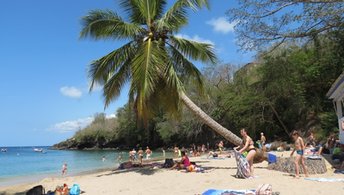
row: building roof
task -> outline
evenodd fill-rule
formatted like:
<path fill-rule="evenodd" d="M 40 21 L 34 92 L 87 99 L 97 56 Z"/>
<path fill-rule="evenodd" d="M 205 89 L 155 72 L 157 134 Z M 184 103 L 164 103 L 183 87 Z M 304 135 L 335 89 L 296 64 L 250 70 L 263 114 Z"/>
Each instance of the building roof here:
<path fill-rule="evenodd" d="M 336 80 L 332 85 L 330 89 L 327 93 L 326 95 L 329 99 L 338 100 L 344 99 L 344 72 L 342 72 L 342 73 Z"/>

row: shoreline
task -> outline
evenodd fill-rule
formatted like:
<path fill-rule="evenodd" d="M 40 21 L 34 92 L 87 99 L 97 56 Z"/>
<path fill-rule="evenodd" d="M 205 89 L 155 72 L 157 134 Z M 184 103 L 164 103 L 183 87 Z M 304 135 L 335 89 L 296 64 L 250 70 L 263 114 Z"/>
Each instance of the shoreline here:
<path fill-rule="evenodd" d="M 113 171 L 117 171 L 120 164 L 123 163 L 128 162 L 130 161 L 123 161 L 122 163 L 118 162 L 118 164 L 114 164 L 114 167 L 98 168 L 96 168 L 88 170 L 84 170 L 74 173 L 69 173 L 65 176 L 60 176 L 60 172 L 56 173 L 49 173 L 33 175 L 25 175 L 11 176 L 4 178 L 0 178 L 0 194 L 1 192 L 1 188 L 5 188 L 10 187 L 25 185 L 33 184 L 45 179 L 50 178 L 62 179 L 68 177 L 74 177 L 85 176 L 104 172 Z M 163 161 L 165 158 L 162 156 L 158 156 L 147 160 L 145 159 L 143 160 L 144 164 Z M 138 164 L 138 161 L 133 162 Z"/>
<path fill-rule="evenodd" d="M 311 194 L 342 194 L 344 191 L 343 182 L 319 182 L 306 180 L 303 176 L 299 179 L 294 179 L 291 174 L 267 169 L 268 162 L 259 163 L 254 165 L 256 178 L 250 179 L 239 179 L 234 177 L 236 170 L 236 162 L 234 158 L 218 158 L 220 159 L 207 158 L 204 155 L 200 157 L 190 157 L 190 160 L 195 162 L 206 170 L 202 173 L 187 173 L 184 171 L 179 171 L 149 166 L 141 168 L 136 168 L 120 170 L 103 170 L 95 172 L 90 172 L 75 176 L 59 177 L 48 177 L 36 182 L 4 187 L 0 187 L 0 194 L 14 194 L 20 192 L 24 192 L 36 185 L 43 185 L 46 190 L 54 190 L 56 186 L 65 183 L 71 186 L 75 183 L 79 184 L 84 195 L 93 194 L 156 194 L 200 194 L 204 192 L 208 189 L 234 189 L 238 190 L 249 189 L 255 189 L 261 184 L 267 183 L 272 185 L 273 192 L 280 192 L 280 194 Z M 332 169 L 323 174 L 310 175 L 311 178 L 327 178 L 342 179 L 344 174 L 334 174 Z M 276 154 L 285 156 L 291 152 L 282 152 Z"/>

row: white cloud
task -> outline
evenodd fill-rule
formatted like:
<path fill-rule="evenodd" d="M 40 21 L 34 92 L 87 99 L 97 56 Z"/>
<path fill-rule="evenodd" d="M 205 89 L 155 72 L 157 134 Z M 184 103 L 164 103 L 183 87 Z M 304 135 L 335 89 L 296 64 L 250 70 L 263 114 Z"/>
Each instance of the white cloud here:
<path fill-rule="evenodd" d="M 212 44 L 210 45 L 215 45 L 214 42 L 213 42 L 210 40 L 202 38 L 198 35 L 197 34 L 192 37 L 188 36 L 190 35 L 182 34 L 176 34 L 175 37 L 187 39 L 198 42 Z"/>
<path fill-rule="evenodd" d="M 234 27 L 237 23 L 238 22 L 233 22 L 231 23 L 227 21 L 225 17 L 218 17 L 220 18 L 212 19 L 206 22 L 209 25 L 213 26 L 213 30 L 217 32 L 219 32 L 225 34 L 229 33 L 234 31 Z"/>
<path fill-rule="evenodd" d="M 116 118 L 116 114 L 109 114 L 111 115 L 106 115 L 106 118 L 110 119 L 111 118 Z"/>
<path fill-rule="evenodd" d="M 49 130 L 54 131 L 61 133 L 75 132 L 76 131 L 82 129 L 86 127 L 93 122 L 94 118 L 95 117 L 85 117 L 87 118 L 82 118 L 74 120 L 70 120 L 58 123 L 55 124 L 50 127 Z M 106 118 L 110 119 L 111 118 L 116 118 L 116 114 L 109 114 L 111 115 L 106 115 Z"/>
<path fill-rule="evenodd" d="M 59 132 L 60 133 L 74 132 L 85 127 L 90 124 L 91 124 L 94 119 L 93 117 L 88 117 L 84 118 L 80 118 L 80 119 L 66 121 L 54 124 L 51 128 L 49 128 L 50 130 Z"/>
<path fill-rule="evenodd" d="M 60 88 L 60 92 L 65 96 L 73 98 L 80 98 L 82 95 L 82 91 L 79 89 L 75 87 L 71 86 L 72 87 L 68 86 L 64 86 Z"/>

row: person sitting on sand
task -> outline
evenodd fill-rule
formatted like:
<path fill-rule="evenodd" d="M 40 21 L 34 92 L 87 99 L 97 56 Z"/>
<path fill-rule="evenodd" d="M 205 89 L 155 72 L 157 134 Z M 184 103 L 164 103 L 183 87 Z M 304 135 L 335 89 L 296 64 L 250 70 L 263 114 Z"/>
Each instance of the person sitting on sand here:
<path fill-rule="evenodd" d="M 181 153 L 182 157 L 181 161 L 174 164 L 171 168 L 172 169 L 176 169 L 177 167 L 178 171 L 180 169 L 187 169 L 191 164 L 189 159 L 188 156 L 187 156 L 185 151 L 182 151 Z"/>
<path fill-rule="evenodd" d="M 56 186 L 54 193 L 56 195 L 62 195 L 63 191 L 63 187 L 61 186 Z"/>
<path fill-rule="evenodd" d="M 243 146 L 238 152 L 242 154 L 242 152 L 243 154 L 246 150 L 247 154 L 246 158 L 249 164 L 250 168 L 250 173 L 252 177 L 253 175 L 253 161 L 254 157 L 256 154 L 257 153 L 255 147 L 254 148 L 254 143 L 252 139 L 252 138 L 247 135 L 247 132 L 245 128 L 244 128 L 240 130 L 240 132 L 243 138 Z M 240 146 L 236 147 L 238 148 L 242 147 Z"/>
<path fill-rule="evenodd" d="M 218 154 L 216 152 L 212 151 L 211 150 L 208 154 L 207 158 L 211 157 L 216 158 L 218 157 Z"/>
<path fill-rule="evenodd" d="M 62 191 L 62 195 L 69 195 L 69 189 L 67 184 L 64 184 L 63 187 Z"/>
<path fill-rule="evenodd" d="M 305 145 L 303 140 L 299 135 L 298 131 L 294 130 L 292 134 L 292 136 L 295 141 L 295 145 L 293 150 L 291 154 L 290 153 L 291 158 L 296 150 L 297 156 L 296 154 L 295 165 L 295 178 L 299 178 L 299 162 L 300 164 L 300 161 L 302 166 L 306 177 L 308 177 L 308 174 L 307 169 L 305 165 L 304 153 Z"/>
<path fill-rule="evenodd" d="M 309 137 L 308 135 L 306 146 L 307 145 L 309 145 L 311 147 L 315 147 L 316 145 L 314 134 L 311 130 Z"/>

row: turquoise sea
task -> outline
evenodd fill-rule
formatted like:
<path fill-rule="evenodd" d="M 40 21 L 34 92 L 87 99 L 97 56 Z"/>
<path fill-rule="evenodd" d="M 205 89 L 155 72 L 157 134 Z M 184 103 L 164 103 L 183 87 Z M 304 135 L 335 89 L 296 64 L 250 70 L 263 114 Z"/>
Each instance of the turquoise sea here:
<path fill-rule="evenodd" d="M 128 151 L 106 150 L 86 151 L 64 150 L 53 150 L 48 147 L 37 146 L 35 147 L 0 147 L 7 149 L 7 152 L 0 152 L 0 186 L 4 186 L 18 183 L 34 181 L 47 177 L 61 177 L 61 171 L 63 163 L 67 163 L 68 167 L 68 171 L 67 175 L 76 175 L 84 172 L 93 171 L 98 169 L 117 168 L 119 164 L 118 160 L 118 156 L 121 155 L 123 160 L 124 161 L 128 160 Z M 162 156 L 162 152 L 158 152 L 154 151 L 152 158 Z M 35 152 L 33 148 L 42 148 L 44 152 Z M 106 159 L 103 161 L 103 156 Z"/>

